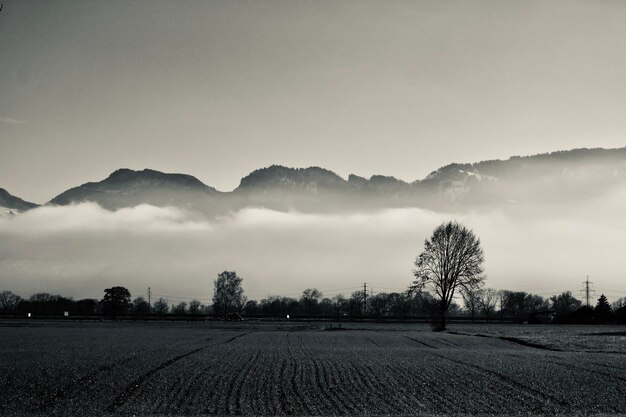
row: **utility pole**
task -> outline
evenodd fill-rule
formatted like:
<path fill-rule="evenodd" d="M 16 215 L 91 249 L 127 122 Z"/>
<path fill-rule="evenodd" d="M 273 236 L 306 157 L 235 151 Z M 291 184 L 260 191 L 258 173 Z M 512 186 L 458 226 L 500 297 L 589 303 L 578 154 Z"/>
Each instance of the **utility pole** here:
<path fill-rule="evenodd" d="M 365 313 L 367 309 L 367 283 L 364 283 L 363 285 L 364 303 L 363 312 Z"/>
<path fill-rule="evenodd" d="M 590 290 L 590 284 L 592 284 L 594 283 L 589 281 L 589 276 L 587 276 L 587 280 L 582 283 L 585 285 L 585 289 L 584 290 L 585 294 L 586 306 L 589 307 L 590 305 L 589 301 L 590 297 L 590 292 L 594 291 L 592 290 Z"/>
<path fill-rule="evenodd" d="M 152 309 L 151 300 L 151 289 L 152 288 L 148 287 L 148 303 L 150 307 L 150 311 Z"/>

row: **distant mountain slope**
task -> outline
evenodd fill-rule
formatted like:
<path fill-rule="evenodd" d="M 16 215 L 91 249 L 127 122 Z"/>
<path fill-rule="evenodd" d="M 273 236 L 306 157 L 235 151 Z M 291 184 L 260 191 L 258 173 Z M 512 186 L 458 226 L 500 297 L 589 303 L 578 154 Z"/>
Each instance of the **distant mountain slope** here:
<path fill-rule="evenodd" d="M 295 210 L 309 212 L 328 212 L 400 207 L 418 207 L 444 211 L 527 204 L 574 203 L 583 199 L 600 197 L 620 187 L 626 188 L 626 148 L 614 149 L 581 149 L 499 160 L 447 165 L 431 173 L 424 179 L 409 183 L 391 177 L 375 175 L 368 179 L 352 174 L 345 180 L 333 172 L 319 167 L 293 168 L 276 165 L 256 170 L 244 177 L 235 191 L 222 193 L 189 175 L 164 173 L 148 169 L 141 171 L 123 169 L 116 171 L 103 181 L 84 184 L 66 191 L 53 199 L 50 203 L 61 205 L 86 201 L 93 201 L 108 209 L 133 206 L 144 203 L 160 206 L 178 206 L 216 215 L 248 207 L 263 207 L 279 210 Z"/>
<path fill-rule="evenodd" d="M 38 205 L 21 199 L 10 194 L 9 192 L 2 188 L 0 188 L 0 207 L 22 211 L 25 211 L 33 208 L 38 207 Z"/>
<path fill-rule="evenodd" d="M 267 168 L 256 170 L 242 179 L 240 184 L 232 194 L 240 206 L 259 206 L 279 210 L 317 211 L 330 212 L 340 210 L 356 210 L 390 206 L 397 206 L 399 200 L 405 201 L 402 205 L 411 205 L 404 200 L 416 200 L 415 190 L 411 185 L 395 178 L 376 175 L 368 179 L 351 174 L 347 181 L 335 173 L 319 167 L 295 168 L 274 165 Z"/>
<path fill-rule="evenodd" d="M 430 193 L 437 204 L 470 205 L 476 204 L 531 203 L 544 203 L 574 201 L 578 198 L 587 198 L 600 195 L 614 188 L 626 185 L 626 147 L 617 149 L 579 149 L 568 151 L 561 151 L 524 157 L 514 156 L 507 160 L 484 161 L 471 164 L 450 164 L 431 173 L 423 180 L 414 183 L 422 193 Z"/>
<path fill-rule="evenodd" d="M 137 171 L 126 169 L 119 169 L 100 182 L 90 182 L 68 190 L 53 198 L 49 204 L 64 205 L 81 202 L 95 202 L 103 207 L 111 209 L 133 206 L 141 204 L 150 204 L 158 206 L 166 206 L 170 205 L 185 207 L 205 206 L 211 197 L 220 193 L 214 189 L 204 184 L 193 176 L 181 174 L 170 174 L 148 169 Z"/>

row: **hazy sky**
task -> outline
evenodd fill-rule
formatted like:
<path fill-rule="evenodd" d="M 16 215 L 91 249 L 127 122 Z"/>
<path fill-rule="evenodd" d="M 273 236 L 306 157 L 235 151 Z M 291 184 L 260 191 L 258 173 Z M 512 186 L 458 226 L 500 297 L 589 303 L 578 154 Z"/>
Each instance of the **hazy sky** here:
<path fill-rule="evenodd" d="M 292 166 L 321 165 L 343 176 L 385 174 L 412 181 L 447 163 L 474 161 L 580 147 L 623 147 L 626 124 L 626 2 L 617 1 L 444 1 L 53 1 L 5 0 L 0 16 L 0 186 L 23 198 L 40 203 L 79 183 L 102 179 L 118 167 L 145 168 L 188 173 L 221 190 L 232 190 L 250 170 L 276 163 Z"/>
<path fill-rule="evenodd" d="M 444 165 L 583 147 L 623 147 L 626 143 L 626 1 L 260 1 L 49 1 L 5 0 L 0 16 L 0 186 L 27 200 L 43 203 L 72 186 L 102 179 L 120 167 L 188 173 L 221 190 L 230 191 L 252 170 L 274 164 L 301 167 L 319 165 L 343 175 L 392 175 L 411 182 Z M 195 297 L 210 301 L 213 277 L 223 270 L 236 270 L 244 279 L 245 292 L 255 300 L 274 293 L 297 297 L 305 287 L 317 287 L 326 295 L 354 292 L 366 280 L 375 291 L 402 291 L 410 284 L 413 261 L 436 224 L 451 219 L 461 220 L 481 237 L 485 250 L 488 287 L 528 290 L 546 296 L 570 289 L 577 295 L 586 274 L 591 275 L 598 292 L 605 292 L 611 301 L 625 294 L 623 249 L 626 245 L 626 189 L 600 199 L 534 209 L 530 212 L 435 213 L 415 208 L 335 215 L 284 213 L 249 208 L 215 220 L 199 219 L 178 209 L 143 206 L 110 212 L 91 204 L 35 209 L 10 220 L 0 216 L 0 287 L 27 296 L 39 290 L 79 297 L 98 297 L 106 286 L 126 285 L 136 297 L 152 285 L 155 296 L 164 295 L 172 302 Z"/>

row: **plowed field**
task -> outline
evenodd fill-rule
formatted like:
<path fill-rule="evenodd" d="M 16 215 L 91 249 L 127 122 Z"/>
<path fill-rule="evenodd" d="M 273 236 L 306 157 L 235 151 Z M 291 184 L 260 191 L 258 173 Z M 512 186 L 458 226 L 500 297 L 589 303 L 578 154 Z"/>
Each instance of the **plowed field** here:
<path fill-rule="evenodd" d="M 53 415 L 76 416 L 125 415 L 328 415 L 535 414 L 570 414 L 623 413 L 626 409 L 626 357 L 623 353 L 562 351 L 548 350 L 539 345 L 528 346 L 515 339 L 432 332 L 425 326 L 374 326 L 350 330 L 326 331 L 323 325 L 297 326 L 279 326 L 239 325 L 235 328 L 217 328 L 210 324 L 148 323 L 43 324 L 32 326 L 0 323 L 0 415 Z"/>

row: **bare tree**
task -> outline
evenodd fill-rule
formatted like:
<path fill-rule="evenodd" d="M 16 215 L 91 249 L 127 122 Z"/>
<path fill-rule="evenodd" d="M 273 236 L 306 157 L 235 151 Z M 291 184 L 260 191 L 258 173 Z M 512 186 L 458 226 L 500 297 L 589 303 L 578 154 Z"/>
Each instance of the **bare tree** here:
<path fill-rule="evenodd" d="M 365 300 L 365 294 L 362 290 L 360 291 L 356 291 L 352 293 L 350 298 L 347 301 L 347 305 L 348 311 L 351 317 L 360 316 L 364 314 L 366 310 Z"/>
<path fill-rule="evenodd" d="M 416 278 L 411 288 L 414 291 L 428 290 L 436 296 L 438 305 L 437 314 L 437 330 L 445 329 L 447 316 L 454 297 L 457 290 L 468 291 L 479 287 L 484 280 L 482 265 L 484 261 L 484 257 L 480 242 L 473 232 L 456 222 L 448 222 L 440 225 L 435 229 L 431 238 L 425 241 L 424 250 L 416 259 L 414 274 Z"/>
<path fill-rule="evenodd" d="M 217 313 L 221 313 L 226 321 L 228 314 L 237 310 L 237 312 L 241 311 L 246 301 L 243 290 L 241 286 L 242 278 L 238 277 L 235 271 L 225 271 L 220 273 L 214 283 L 213 309 Z"/>
<path fill-rule="evenodd" d="M 375 318 L 379 319 L 387 315 L 389 307 L 389 302 L 390 298 L 388 294 L 384 293 L 379 293 L 374 296 L 370 297 L 370 302 L 369 300 L 370 308 L 370 312 Z"/>
<path fill-rule="evenodd" d="M 472 321 L 473 322 L 476 316 L 480 309 L 481 293 L 482 289 L 477 287 L 473 287 L 465 290 L 461 290 L 461 294 L 465 305 L 466 310 L 468 311 Z"/>
<path fill-rule="evenodd" d="M 150 312 L 150 306 L 146 300 L 142 297 L 138 297 L 133 301 L 132 306 L 132 313 L 136 315 L 142 315 L 149 314 Z"/>
<path fill-rule="evenodd" d="M 234 307 L 237 314 L 242 314 L 248 301 L 248 300 L 247 296 L 243 295 L 243 289 L 242 292 L 241 296 L 235 298 Z"/>
<path fill-rule="evenodd" d="M 159 298 L 154 304 L 153 309 L 154 312 L 159 315 L 166 314 L 170 311 L 169 310 L 168 300 L 163 298 Z"/>
<path fill-rule="evenodd" d="M 626 307 L 626 297 L 622 297 L 613 302 L 612 305 L 612 310 L 615 311 L 616 311 L 624 307 Z"/>
<path fill-rule="evenodd" d="M 314 288 L 308 288 L 303 291 L 300 302 L 304 309 L 307 314 L 311 314 L 316 313 L 316 309 L 318 305 L 319 301 L 323 294 L 318 290 Z"/>
<path fill-rule="evenodd" d="M 187 313 L 187 303 L 185 302 L 181 302 L 177 305 L 173 306 L 171 310 L 173 314 L 183 316 Z"/>
<path fill-rule="evenodd" d="M 550 297 L 551 307 L 554 311 L 556 321 L 559 322 L 565 321 L 565 318 L 582 306 L 582 302 L 574 297 L 570 291 L 566 291 L 558 295 L 554 295 Z"/>
<path fill-rule="evenodd" d="M 15 294 L 10 291 L 2 291 L 0 294 L 0 310 L 5 313 L 14 312 L 17 308 L 17 307 L 21 300 L 21 297 Z"/>
<path fill-rule="evenodd" d="M 189 303 L 189 313 L 193 315 L 196 315 L 200 313 L 201 309 L 201 303 L 199 300 L 195 299 Z"/>
<path fill-rule="evenodd" d="M 500 321 L 502 321 L 504 317 L 505 312 L 505 308 L 508 296 L 508 291 L 506 290 L 498 290 L 497 295 L 497 304 L 499 308 Z"/>
<path fill-rule="evenodd" d="M 495 312 L 496 306 L 498 302 L 498 291 L 492 288 L 485 288 L 480 291 L 479 295 L 480 299 L 480 307 L 483 312 L 489 321 Z"/>
<path fill-rule="evenodd" d="M 339 294 L 335 296 L 334 296 L 332 300 L 333 306 L 335 310 L 335 312 L 338 318 L 341 316 L 345 309 L 347 304 L 347 300 L 343 294 Z"/>

